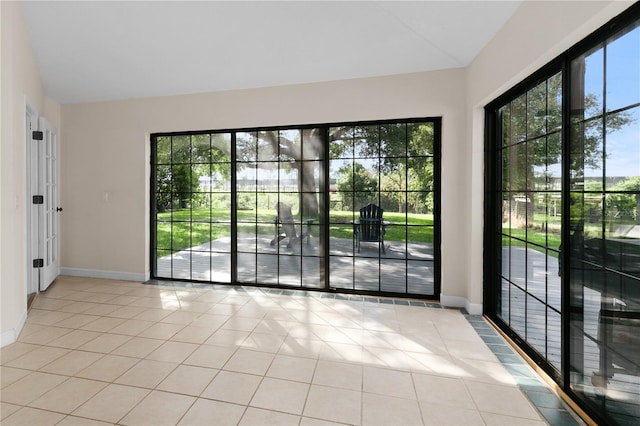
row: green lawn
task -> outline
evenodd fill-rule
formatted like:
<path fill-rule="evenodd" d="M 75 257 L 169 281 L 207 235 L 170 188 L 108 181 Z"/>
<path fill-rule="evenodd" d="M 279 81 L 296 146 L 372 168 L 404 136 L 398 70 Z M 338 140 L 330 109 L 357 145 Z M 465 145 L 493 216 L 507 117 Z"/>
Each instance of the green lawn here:
<path fill-rule="evenodd" d="M 176 251 L 199 245 L 216 239 L 230 235 L 230 214 L 228 210 L 186 209 L 157 214 L 157 248 Z M 421 214 L 385 213 L 383 218 L 391 223 L 386 228 L 385 241 L 394 241 L 433 242 L 433 216 Z M 241 210 L 237 212 L 238 224 L 238 233 L 255 233 L 257 223 L 257 233 L 269 236 L 275 232 L 273 223 L 275 216 L 273 210 Z M 352 212 L 331 211 L 330 216 L 330 238 L 353 238 L 353 227 L 350 222 L 354 217 Z M 316 227 L 312 234 L 319 232 Z"/>

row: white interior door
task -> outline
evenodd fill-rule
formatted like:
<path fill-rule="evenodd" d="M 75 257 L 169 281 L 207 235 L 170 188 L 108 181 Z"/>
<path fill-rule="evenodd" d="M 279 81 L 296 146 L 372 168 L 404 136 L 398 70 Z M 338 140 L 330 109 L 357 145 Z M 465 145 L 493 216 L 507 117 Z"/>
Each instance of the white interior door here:
<path fill-rule="evenodd" d="M 57 131 L 45 118 L 40 118 L 40 130 L 43 136 L 42 149 L 38 150 L 41 157 L 39 174 L 40 190 L 44 198 L 40 218 L 39 244 L 43 261 L 42 280 L 40 286 L 41 291 L 46 290 L 59 274 L 60 267 L 59 260 L 59 212 L 63 210 L 58 207 Z"/>

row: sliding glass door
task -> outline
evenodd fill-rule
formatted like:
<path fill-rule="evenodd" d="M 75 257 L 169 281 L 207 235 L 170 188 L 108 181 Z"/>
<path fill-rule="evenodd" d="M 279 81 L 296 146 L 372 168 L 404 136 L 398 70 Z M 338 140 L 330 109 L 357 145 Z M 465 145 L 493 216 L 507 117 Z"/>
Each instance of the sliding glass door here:
<path fill-rule="evenodd" d="M 292 288 L 335 289 L 348 292 L 407 295 L 436 298 L 439 294 L 439 119 L 411 120 L 254 129 L 218 132 L 195 132 L 152 135 L 152 269 L 154 278 L 203 282 L 250 284 Z M 362 217 L 361 209 L 373 209 L 375 217 Z"/>
<path fill-rule="evenodd" d="M 590 415 L 600 423 L 616 425 L 639 424 L 640 413 L 640 6 L 597 32 L 487 107 L 487 188 L 485 258 L 485 308 L 489 316 Z"/>

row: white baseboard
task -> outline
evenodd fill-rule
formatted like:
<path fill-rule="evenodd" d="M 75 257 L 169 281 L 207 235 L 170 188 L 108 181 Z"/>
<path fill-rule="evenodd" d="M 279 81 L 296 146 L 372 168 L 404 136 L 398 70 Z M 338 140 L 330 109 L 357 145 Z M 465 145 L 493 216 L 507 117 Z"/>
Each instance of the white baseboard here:
<path fill-rule="evenodd" d="M 470 303 L 468 299 L 458 296 L 451 296 L 445 295 L 441 293 L 440 297 L 440 301 L 441 305 L 446 307 L 463 308 L 471 315 L 482 315 L 483 311 L 483 304 L 474 304 Z"/>
<path fill-rule="evenodd" d="M 0 339 L 0 348 L 10 344 L 14 343 L 17 339 L 26 321 L 27 317 L 27 311 L 25 310 L 21 316 L 20 320 L 18 322 L 15 327 L 2 333 Z"/>
<path fill-rule="evenodd" d="M 61 275 L 75 276 L 79 277 L 96 278 L 143 282 L 148 281 L 150 277 L 150 273 L 142 273 L 144 274 L 113 271 L 99 270 L 76 268 L 72 268 L 62 267 L 60 271 Z"/>

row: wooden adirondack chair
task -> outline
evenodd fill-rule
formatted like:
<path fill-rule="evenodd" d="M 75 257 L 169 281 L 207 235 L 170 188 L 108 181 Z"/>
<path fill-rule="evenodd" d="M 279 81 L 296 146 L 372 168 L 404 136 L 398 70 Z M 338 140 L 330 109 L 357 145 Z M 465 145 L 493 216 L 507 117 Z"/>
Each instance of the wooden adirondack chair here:
<path fill-rule="evenodd" d="M 383 219 L 384 210 L 376 205 L 374 204 L 369 204 L 360 209 L 360 215 L 358 220 L 354 222 L 354 237 L 356 241 L 356 245 L 359 254 L 362 242 L 377 242 L 382 250 L 383 254 L 386 254 L 385 250 L 384 241 L 385 229 L 386 225 Z"/>

